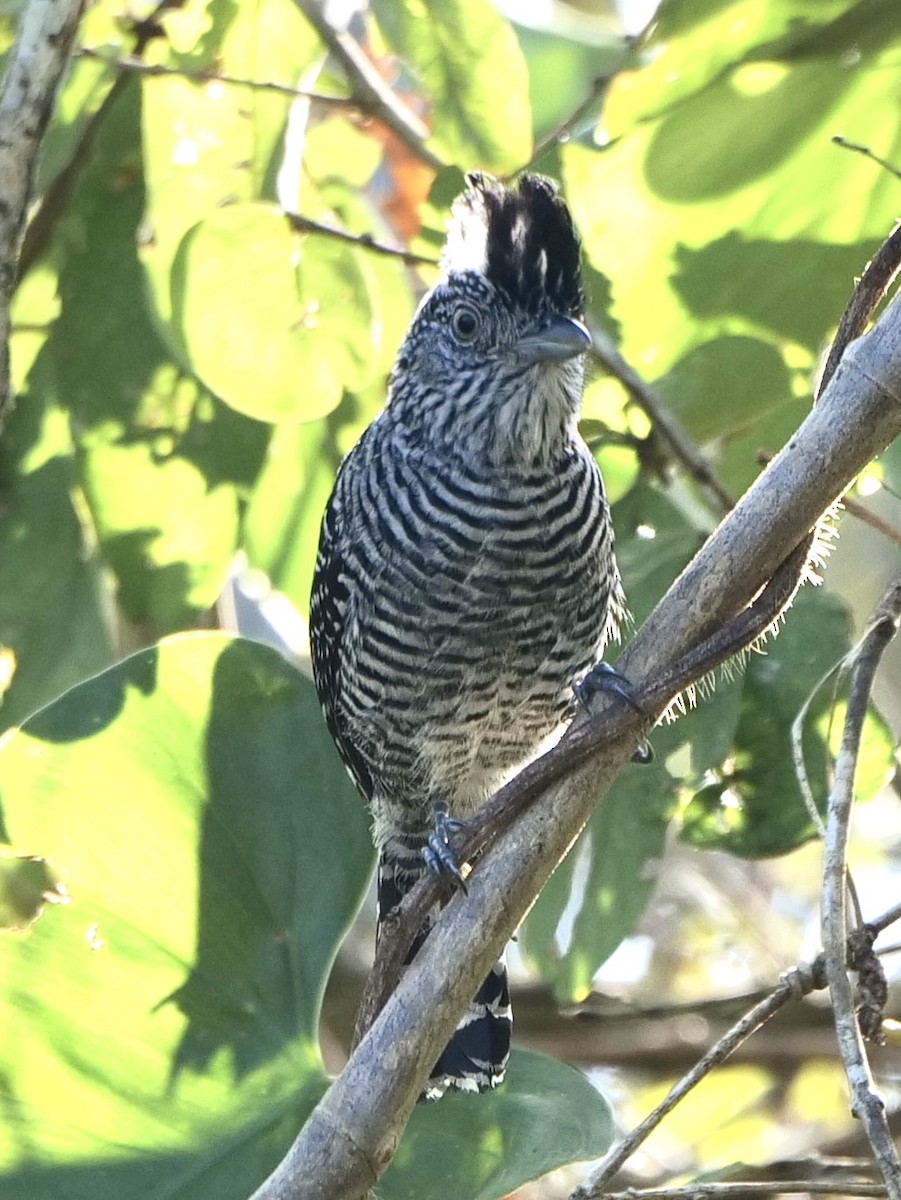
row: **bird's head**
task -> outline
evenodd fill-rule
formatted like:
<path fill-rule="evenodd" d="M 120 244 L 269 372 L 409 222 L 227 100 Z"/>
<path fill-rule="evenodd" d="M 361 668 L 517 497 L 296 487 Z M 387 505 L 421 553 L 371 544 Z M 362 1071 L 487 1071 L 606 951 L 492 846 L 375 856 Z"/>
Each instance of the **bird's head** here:
<path fill-rule="evenodd" d="M 526 173 L 510 188 L 483 174 L 471 174 L 466 191 L 454 203 L 439 283 L 423 299 L 399 354 L 392 377 L 391 408 L 399 420 L 423 438 L 498 461 L 534 462 L 555 452 L 561 440 L 573 433 L 581 400 L 583 383 L 582 355 L 591 343 L 581 319 L 583 312 L 579 244 L 568 209 L 549 179 Z"/>

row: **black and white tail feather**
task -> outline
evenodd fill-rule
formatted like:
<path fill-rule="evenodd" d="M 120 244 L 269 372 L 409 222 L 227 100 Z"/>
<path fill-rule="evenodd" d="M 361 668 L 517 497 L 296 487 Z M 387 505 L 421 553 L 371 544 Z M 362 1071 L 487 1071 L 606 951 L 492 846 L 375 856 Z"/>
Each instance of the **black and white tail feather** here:
<path fill-rule="evenodd" d="M 579 245 L 568 210 L 550 181 L 527 173 L 511 188 L 476 173 L 454 206 L 440 281 L 421 302 L 395 363 L 387 404 L 342 465 L 323 523 L 311 604 L 311 639 L 314 673 L 326 721 L 355 783 L 370 807 L 379 854 L 379 916 L 393 909 L 423 873 L 438 811 L 463 820 L 553 737 L 574 712 L 573 687 L 598 660 L 626 614 L 603 482 L 577 427 L 583 384 L 582 354 L 590 342 L 584 327 Z M 504 1080 L 512 1021 L 506 971 L 501 960 L 480 987 L 432 1074 L 424 1096 L 434 1099 L 448 1089 L 483 1092 Z M 413 955 L 429 933 L 430 919 L 414 943 Z"/>

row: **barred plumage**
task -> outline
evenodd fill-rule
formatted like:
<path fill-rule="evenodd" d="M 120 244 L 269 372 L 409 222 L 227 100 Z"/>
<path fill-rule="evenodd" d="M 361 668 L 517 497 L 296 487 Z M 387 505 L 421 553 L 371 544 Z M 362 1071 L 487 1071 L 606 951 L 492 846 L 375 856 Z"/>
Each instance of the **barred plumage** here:
<path fill-rule="evenodd" d="M 483 175 L 473 175 L 454 209 L 441 282 L 423 299 L 401 349 L 390 381 L 388 403 L 344 462 L 324 517 L 311 606 L 311 635 L 315 677 L 328 726 L 358 787 L 370 805 L 379 857 L 379 909 L 384 915 L 422 874 L 437 811 L 462 820 L 559 730 L 573 710 L 573 685 L 594 665 L 625 611 L 602 480 L 576 428 L 583 386 L 582 353 L 590 342 L 583 327 L 579 248 L 568 210 L 547 179 L 526 174 L 510 189 Z M 505 969 L 500 962 L 482 987 L 432 1075 L 428 1096 L 453 1088 L 481 1091 L 502 1081 L 509 1049 L 511 1019 Z"/>

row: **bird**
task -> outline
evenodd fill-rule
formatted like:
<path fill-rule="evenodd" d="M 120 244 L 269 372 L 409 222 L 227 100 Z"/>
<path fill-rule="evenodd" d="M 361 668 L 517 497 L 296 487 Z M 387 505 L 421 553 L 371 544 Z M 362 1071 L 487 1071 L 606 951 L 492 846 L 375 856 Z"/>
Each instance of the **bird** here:
<path fill-rule="evenodd" d="M 422 297 L 389 376 L 386 404 L 343 461 L 323 517 L 309 612 L 314 679 L 327 726 L 352 779 L 369 807 L 378 858 L 379 925 L 427 869 L 445 870 L 459 877 L 452 836 L 492 793 L 559 735 L 576 710 L 582 685 L 627 617 L 608 502 L 600 471 L 578 428 L 584 385 L 584 356 L 592 343 L 585 324 L 580 243 L 567 204 L 551 179 L 527 171 L 510 185 L 474 171 L 452 207 L 438 282 Z M 448 1091 L 483 1092 L 502 1083 L 509 1058 L 512 1018 L 506 968 L 501 958 L 480 988 L 432 1071 L 423 1098 L 437 1099 Z M 411 959 L 427 937 L 433 915 L 413 943 Z"/>

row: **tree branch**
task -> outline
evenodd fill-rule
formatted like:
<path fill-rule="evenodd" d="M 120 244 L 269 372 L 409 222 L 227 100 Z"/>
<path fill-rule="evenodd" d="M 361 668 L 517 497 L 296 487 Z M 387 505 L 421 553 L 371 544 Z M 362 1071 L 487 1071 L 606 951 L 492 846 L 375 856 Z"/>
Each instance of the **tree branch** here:
<path fill-rule="evenodd" d="M 343 70 L 354 100 L 362 110 L 381 122 L 396 135 L 415 157 L 437 171 L 446 164 L 425 144 L 430 133 L 425 124 L 399 100 L 353 37 L 347 33 L 332 26 L 325 17 L 321 0 L 294 0 Z"/>
<path fill-rule="evenodd" d="M 349 231 L 317 221 L 293 212 L 286 212 L 286 216 L 291 227 L 298 232 L 320 235 L 350 244 L 377 254 L 398 259 L 407 265 L 438 267 L 438 259 L 417 254 L 394 246 L 379 242 L 370 234 L 355 234 Z"/>
<path fill-rule="evenodd" d="M 537 894 L 639 742 L 645 722 L 631 710 L 619 716 L 606 744 L 528 807 L 496 840 L 469 878 L 469 894 L 452 899 L 382 1011 L 308 1121 L 283 1162 L 255 1194 L 255 1200 L 324 1195 L 336 1200 L 363 1196 L 387 1166 L 429 1072 L 470 999 Z M 901 303 L 892 303 L 872 331 L 849 348 L 827 388 L 799 430 L 705 544 L 638 632 L 617 667 L 641 689 L 670 674 L 683 658 L 748 606 L 861 469 L 901 431 Z M 588 718 L 578 720 L 560 744 L 563 749 L 578 743 Z"/>
<path fill-rule="evenodd" d="M 359 109 L 358 103 L 353 99 L 299 88 L 269 80 L 257 80 L 232 76 L 213 70 L 190 70 L 183 67 L 173 67 L 160 64 L 152 64 L 135 55 L 118 57 L 106 53 L 94 47 L 81 47 L 75 51 L 75 57 L 95 61 L 114 71 L 142 75 L 146 77 L 176 77 L 201 84 L 216 83 L 249 90 L 274 93 L 292 99 L 304 99 L 337 108 Z"/>
<path fill-rule="evenodd" d="M 82 0 L 29 0 L 22 14 L 15 42 L 8 59 L 0 91 L 0 432 L 11 408 L 9 361 L 10 306 L 18 277 L 18 263 L 27 209 L 33 186 L 39 147 L 53 108 L 58 85 L 69 56 L 82 10 Z"/>
<path fill-rule="evenodd" d="M 609 1151 L 600 1164 L 586 1181 L 571 1192 L 569 1200 L 596 1200 L 605 1194 L 608 1183 L 661 1122 L 713 1069 L 730 1057 L 735 1050 L 793 998 L 800 998 L 826 985 L 822 960 L 809 966 L 803 965 L 785 974 L 773 991 L 732 1026 L 670 1090 L 662 1102 Z"/>
<path fill-rule="evenodd" d="M 886 591 L 854 656 L 848 705 L 840 751 L 836 761 L 834 781 L 829 800 L 826 830 L 822 898 L 822 927 L 826 972 L 829 984 L 839 1048 L 852 1098 L 852 1113 L 861 1120 L 891 1200 L 901 1200 L 901 1166 L 886 1119 L 884 1102 L 874 1089 L 848 971 L 847 930 L 847 846 L 854 781 L 863 728 L 875 674 L 882 656 L 901 623 L 901 573 L 897 574 Z"/>
<path fill-rule="evenodd" d="M 756 1197 L 794 1194 L 881 1197 L 886 1195 L 885 1187 L 881 1184 L 864 1181 L 854 1182 L 839 1178 L 833 1181 L 774 1180 L 749 1182 L 695 1183 L 680 1187 L 666 1188 L 631 1188 L 624 1191 L 605 1193 L 605 1200 L 751 1200 Z"/>
<path fill-rule="evenodd" d="M 620 382 L 640 408 L 644 411 L 675 457 L 710 496 L 721 513 L 729 512 L 734 502 L 732 496 L 718 479 L 699 448 L 690 438 L 676 417 L 667 410 L 653 390 L 621 355 L 611 339 L 599 326 L 592 326 L 592 356 L 615 378 Z"/>

